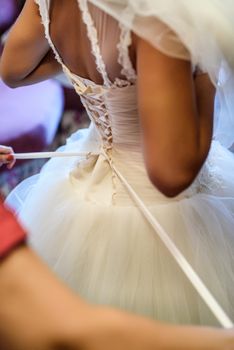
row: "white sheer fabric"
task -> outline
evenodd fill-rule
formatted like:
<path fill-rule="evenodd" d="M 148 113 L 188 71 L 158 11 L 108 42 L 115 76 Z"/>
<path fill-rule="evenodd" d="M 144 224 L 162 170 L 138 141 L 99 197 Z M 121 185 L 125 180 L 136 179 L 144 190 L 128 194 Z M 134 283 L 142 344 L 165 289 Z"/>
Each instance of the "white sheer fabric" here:
<path fill-rule="evenodd" d="M 88 0 L 93 4 L 111 15 L 138 35 L 148 41 L 155 47 L 167 54 L 179 58 L 191 60 L 195 66 L 197 65 L 209 74 L 211 79 L 217 87 L 219 102 L 219 108 L 216 118 L 215 133 L 214 137 L 227 147 L 231 147 L 234 142 L 234 52 L 234 2 L 230 0 L 168 0 L 164 1 L 160 0 Z"/>
<path fill-rule="evenodd" d="M 80 97 L 92 121 L 89 130 L 75 133 L 63 148 L 63 152 L 74 151 L 87 153 L 87 157 L 50 160 L 39 175 L 24 182 L 9 196 L 8 202 L 17 209 L 21 220 L 31 233 L 31 243 L 40 254 L 67 283 L 88 300 L 97 303 L 114 305 L 158 319 L 174 322 L 217 325 L 216 320 L 179 268 L 133 200 L 118 176 L 119 171 L 142 200 L 144 205 L 168 234 L 206 284 L 227 313 L 234 319 L 233 287 L 234 283 L 234 236 L 233 232 L 234 222 L 234 156 L 217 141 L 213 142 L 209 157 L 197 179 L 189 189 L 175 199 L 167 199 L 153 187 L 147 176 L 142 155 L 136 84 L 137 76 L 127 49 L 131 44 L 131 35 L 122 18 L 132 19 L 134 13 L 128 9 L 122 13 L 120 23 L 98 8 L 83 0 L 78 1 L 77 8 L 87 27 L 87 36 L 81 38 L 82 42 L 89 38 L 99 74 L 104 84 L 98 84 L 74 74 L 64 63 L 64 57 L 59 54 L 50 35 L 49 1 L 37 0 L 40 9 L 47 38 L 56 56 Z M 105 39 L 110 37 L 110 28 L 114 28 L 111 45 L 106 51 Z M 150 1 L 135 1 L 130 9 L 145 4 L 145 11 Z M 184 55 L 189 53 L 176 38 L 176 46 Z M 175 21 L 178 10 L 175 6 L 176 1 L 165 1 L 174 9 Z M 143 18 L 145 33 L 153 28 Z M 117 5 L 125 5 L 125 1 L 119 1 Z M 115 1 L 105 3 L 116 5 Z M 103 25 L 105 19 L 109 24 Z"/>
<path fill-rule="evenodd" d="M 231 67 L 234 68 L 234 53 L 232 49 L 234 42 L 234 25 L 233 21 L 234 13 L 234 3 L 230 0 L 176 0 L 163 0 L 89 0 L 93 4 L 108 13 L 142 37 L 149 41 L 153 45 L 167 54 L 180 58 L 191 59 L 194 64 L 198 64 L 203 68 L 216 75 L 222 59 L 230 63 Z"/>

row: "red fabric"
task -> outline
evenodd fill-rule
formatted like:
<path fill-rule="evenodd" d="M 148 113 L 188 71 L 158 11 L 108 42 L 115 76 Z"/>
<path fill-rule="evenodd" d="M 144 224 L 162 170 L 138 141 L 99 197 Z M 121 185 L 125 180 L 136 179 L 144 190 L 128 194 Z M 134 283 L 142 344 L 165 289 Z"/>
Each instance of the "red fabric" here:
<path fill-rule="evenodd" d="M 0 259 L 5 257 L 6 256 L 17 246 L 22 243 L 26 241 L 27 234 L 26 233 L 17 221 L 12 212 L 7 209 L 3 204 L 4 203 L 0 202 Z"/>

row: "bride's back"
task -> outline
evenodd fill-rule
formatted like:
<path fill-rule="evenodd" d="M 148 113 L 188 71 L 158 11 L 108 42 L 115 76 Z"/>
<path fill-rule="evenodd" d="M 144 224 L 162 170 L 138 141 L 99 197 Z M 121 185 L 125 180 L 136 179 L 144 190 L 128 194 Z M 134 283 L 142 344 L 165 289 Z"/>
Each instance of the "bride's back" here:
<path fill-rule="evenodd" d="M 93 5 L 88 3 L 88 9 L 92 19 L 93 23 L 89 22 L 88 26 L 84 22 L 88 15 L 84 10 L 82 14 L 77 0 L 51 0 L 50 7 L 50 20 L 51 18 L 50 30 L 51 38 L 64 62 L 68 66 L 70 70 L 78 75 L 89 79 L 99 84 L 103 84 L 103 79 L 97 69 L 97 65 L 92 50 L 90 36 L 95 37 L 94 31 L 97 30 L 98 41 L 96 46 L 96 50 L 100 49 L 100 53 L 105 63 L 108 76 L 112 82 L 117 78 L 124 78 L 121 73 L 122 67 L 120 63 L 121 55 L 126 48 L 123 43 L 118 46 L 121 40 L 126 42 L 126 38 L 122 38 L 124 33 L 117 21 Z M 134 45 L 130 45 L 129 52 L 131 60 L 135 67 L 135 62 Z M 95 56 L 99 56 L 97 50 Z"/>
<path fill-rule="evenodd" d="M 88 0 L 46 0 L 50 5 L 50 37 L 57 52 L 71 72 L 81 77 L 87 78 L 98 84 L 103 84 L 110 87 L 113 81 L 122 87 L 126 85 L 126 81 L 134 84 L 134 94 L 131 101 L 135 119 L 140 122 L 145 158 L 145 164 L 150 178 L 154 185 L 167 195 L 174 196 L 189 186 L 197 175 L 207 156 L 209 149 L 212 135 L 214 91 L 208 77 L 199 81 L 199 93 L 202 97 L 199 102 L 199 111 L 196 106 L 195 96 L 196 92 L 193 79 L 191 62 L 166 55 L 141 37 L 133 36 L 129 29 L 120 23 L 122 19 L 116 20 L 100 10 L 98 6 L 91 5 Z M 127 96 L 126 105 L 130 105 L 130 97 L 119 91 L 118 98 L 118 111 L 122 110 L 123 100 Z M 174 146 L 181 143 L 177 141 L 183 139 L 182 146 L 175 155 Z M 202 135 L 202 146 L 197 148 L 197 135 Z M 207 119 L 205 123 L 198 123 L 197 120 L 205 115 Z M 157 22 L 153 21 L 153 29 L 157 34 Z M 112 113 L 114 121 L 118 120 L 116 113 Z M 170 36 L 171 29 L 163 27 Z M 159 31 L 156 39 L 160 41 L 161 35 Z M 137 85 L 136 82 L 136 60 L 137 62 Z M 132 125 L 125 117 L 124 122 Z M 144 28 L 150 30 L 151 26 Z M 139 124 L 136 129 L 138 134 Z M 124 80 L 118 80 L 122 76 Z M 131 116 L 128 111 L 127 116 Z M 130 17 L 134 14 L 130 13 Z"/>

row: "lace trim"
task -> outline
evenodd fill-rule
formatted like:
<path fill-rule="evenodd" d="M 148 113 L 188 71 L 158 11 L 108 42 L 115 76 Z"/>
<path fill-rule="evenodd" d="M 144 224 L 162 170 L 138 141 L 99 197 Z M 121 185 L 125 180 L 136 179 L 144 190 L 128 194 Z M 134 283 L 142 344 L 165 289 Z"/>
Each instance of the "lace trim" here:
<path fill-rule="evenodd" d="M 81 11 L 83 20 L 87 27 L 87 32 L 89 40 L 90 39 L 92 50 L 92 52 L 95 58 L 97 66 L 97 69 L 101 75 L 106 86 L 112 86 L 111 82 L 108 77 L 105 64 L 102 57 L 98 41 L 98 37 L 96 27 L 95 29 L 94 23 L 88 8 L 87 1 L 88 0 L 77 0 Z"/>
<path fill-rule="evenodd" d="M 193 183 L 187 191 L 186 197 L 190 197 L 198 193 L 206 193 L 213 194 L 218 191 L 226 188 L 225 183 L 221 174 L 220 175 L 220 170 L 216 163 L 218 158 L 222 159 L 222 152 L 220 155 L 219 148 L 220 146 L 218 142 L 212 140 L 212 144 L 210 152 L 206 161 L 197 177 Z"/>
<path fill-rule="evenodd" d="M 48 16 L 47 13 L 47 8 L 46 3 L 40 0 L 34 0 L 35 2 L 38 6 L 41 18 L 42 18 L 42 24 L 44 24 L 45 23 Z"/>
<path fill-rule="evenodd" d="M 42 19 L 42 23 L 45 29 L 45 36 L 51 48 L 52 49 L 56 60 L 62 65 L 64 71 L 64 64 L 53 43 L 50 36 L 50 27 L 49 8 L 49 0 L 35 0 L 35 3 L 38 5 L 41 18 Z"/>
<path fill-rule="evenodd" d="M 210 153 L 198 177 L 199 188 L 198 191 L 201 192 L 205 192 L 214 193 L 218 190 L 223 189 L 225 189 L 225 184 L 221 175 L 220 176 L 220 171 L 217 165 L 217 159 L 222 157 L 223 156 L 219 154 L 219 144 L 214 141 L 213 140 L 212 147 L 216 148 L 214 149 L 216 150 L 211 149 Z"/>
<path fill-rule="evenodd" d="M 122 67 L 121 74 L 125 76 L 132 84 L 136 81 L 137 77 L 135 70 L 133 67 L 131 60 L 129 56 L 129 48 L 132 42 L 130 30 L 121 23 L 119 23 L 119 26 L 121 30 L 120 36 L 120 40 L 117 46 L 117 48 L 119 52 L 118 62 Z"/>

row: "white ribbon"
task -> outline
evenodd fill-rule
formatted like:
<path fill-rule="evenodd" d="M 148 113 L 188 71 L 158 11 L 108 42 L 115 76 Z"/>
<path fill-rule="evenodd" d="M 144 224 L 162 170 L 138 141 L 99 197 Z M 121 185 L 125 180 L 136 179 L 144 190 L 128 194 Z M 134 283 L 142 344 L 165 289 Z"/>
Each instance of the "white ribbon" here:
<path fill-rule="evenodd" d="M 31 153 L 14 153 L 13 155 L 16 160 L 35 159 L 44 159 L 51 158 L 72 157 L 86 157 L 90 154 L 95 155 L 99 155 L 99 153 L 94 154 L 96 153 L 82 152 L 35 152 Z"/>

